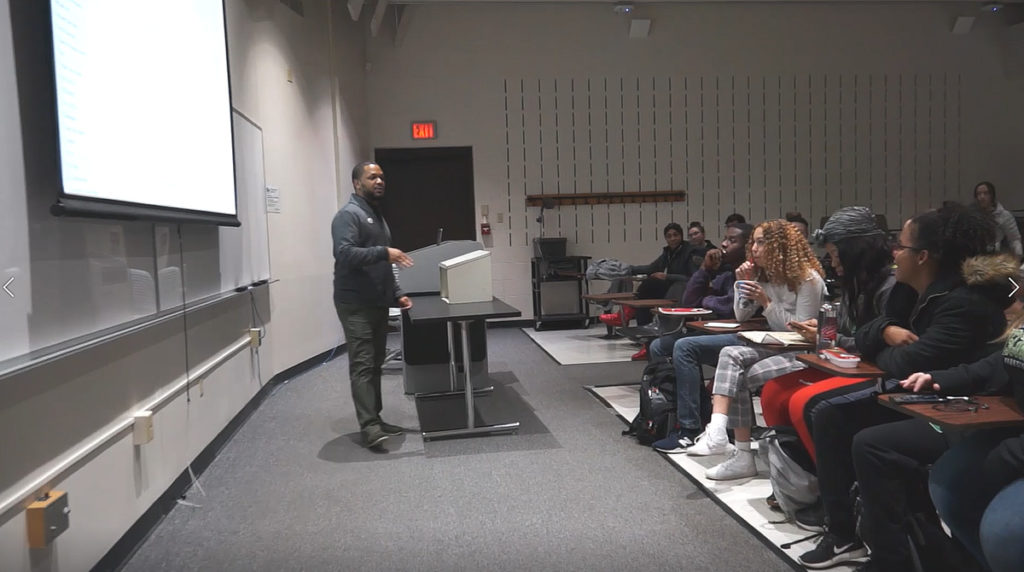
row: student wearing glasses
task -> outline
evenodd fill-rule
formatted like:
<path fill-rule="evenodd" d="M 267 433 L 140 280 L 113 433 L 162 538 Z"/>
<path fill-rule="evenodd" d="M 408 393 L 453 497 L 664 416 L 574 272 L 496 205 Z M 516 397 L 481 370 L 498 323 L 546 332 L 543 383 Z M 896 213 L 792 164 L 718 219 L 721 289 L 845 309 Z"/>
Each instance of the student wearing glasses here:
<path fill-rule="evenodd" d="M 953 203 L 916 216 L 905 223 L 893 250 L 896 280 L 884 314 L 858 329 L 856 336 L 857 347 L 865 359 L 873 362 L 891 378 L 883 383 L 885 391 L 900 390 L 899 382 L 917 372 L 931 371 L 977 361 L 994 351 L 989 342 L 1001 336 L 1006 326 L 1004 311 L 1009 301 L 1010 281 L 1017 268 L 1003 258 L 984 256 L 994 231 L 983 214 Z M 908 463 L 925 463 L 938 457 L 946 448 L 944 439 L 935 438 L 929 427 L 916 424 L 894 427 L 885 424 L 907 420 L 906 416 L 877 404 L 875 381 L 847 385 L 824 394 L 813 410 L 811 433 L 817 458 L 817 470 L 827 526 L 817 546 L 798 558 L 808 568 L 825 568 L 866 555 L 865 545 L 856 535 L 854 514 L 849 492 L 855 480 L 860 484 L 864 515 L 882 515 L 887 508 L 905 506 L 908 465 L 890 466 L 888 471 L 864 472 L 855 468 L 855 457 L 886 455 L 882 449 L 909 458 Z M 906 569 L 910 553 L 905 534 L 871 534 L 872 560 L 864 570 Z M 883 529 L 886 516 L 870 521 Z"/>
<path fill-rule="evenodd" d="M 784 330 L 791 322 L 804 322 L 816 316 L 825 291 L 821 268 L 806 239 L 795 226 L 783 219 L 763 223 L 755 229 L 749 250 L 750 260 L 737 268 L 737 295 L 735 305 L 736 318 L 741 321 L 749 319 L 760 307 L 772 330 Z M 705 433 L 691 446 L 684 449 L 691 456 L 729 455 L 725 461 L 707 470 L 706 477 L 713 480 L 729 480 L 755 476 L 757 471 L 750 440 L 753 415 L 750 403 L 750 382 L 758 378 L 761 382 L 791 370 L 791 364 L 786 360 L 766 362 L 778 365 L 778 370 L 759 367 L 771 357 L 781 353 L 773 349 L 728 343 L 720 349 L 713 388 L 713 412 Z M 727 429 L 731 424 L 735 434 L 735 448 L 728 443 Z"/>

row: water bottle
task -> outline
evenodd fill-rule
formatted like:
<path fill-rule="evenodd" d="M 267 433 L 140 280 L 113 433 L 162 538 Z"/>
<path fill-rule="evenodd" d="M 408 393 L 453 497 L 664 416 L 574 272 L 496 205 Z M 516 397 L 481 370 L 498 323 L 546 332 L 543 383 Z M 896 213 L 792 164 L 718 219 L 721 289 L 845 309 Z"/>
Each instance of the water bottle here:
<path fill-rule="evenodd" d="M 817 341 L 817 351 L 821 351 L 827 349 L 832 349 L 836 347 L 838 324 L 838 309 L 834 303 L 826 302 L 820 307 L 818 318 Z"/>

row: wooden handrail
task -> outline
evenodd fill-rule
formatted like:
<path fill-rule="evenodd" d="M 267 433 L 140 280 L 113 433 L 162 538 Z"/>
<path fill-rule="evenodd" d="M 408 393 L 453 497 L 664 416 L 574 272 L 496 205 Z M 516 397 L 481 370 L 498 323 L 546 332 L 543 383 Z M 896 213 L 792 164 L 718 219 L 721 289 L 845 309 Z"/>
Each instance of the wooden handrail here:
<path fill-rule="evenodd" d="M 674 202 L 685 201 L 687 191 L 679 190 L 673 191 L 642 191 L 620 192 L 592 193 L 540 194 L 526 196 L 526 206 L 543 206 L 546 200 L 549 204 L 553 201 L 555 206 L 640 203 Z"/>

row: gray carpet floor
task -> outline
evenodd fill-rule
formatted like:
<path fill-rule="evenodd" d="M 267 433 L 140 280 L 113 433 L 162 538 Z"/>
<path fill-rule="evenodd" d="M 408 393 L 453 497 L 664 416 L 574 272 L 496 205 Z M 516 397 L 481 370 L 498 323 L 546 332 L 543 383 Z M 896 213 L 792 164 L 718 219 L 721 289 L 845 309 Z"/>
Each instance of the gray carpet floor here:
<path fill-rule="evenodd" d="M 126 564 L 126 571 L 189 570 L 376 570 L 417 571 L 480 570 L 652 570 L 777 571 L 793 569 L 723 511 L 658 454 L 619 435 L 625 425 L 582 387 L 636 380 L 642 367 L 635 363 L 559 366 L 517 328 L 489 330 L 489 363 L 495 395 L 478 399 L 478 412 L 488 422 L 521 421 L 519 434 L 424 442 L 416 432 L 390 439 L 383 452 L 362 449 L 348 387 L 347 358 L 343 355 L 280 386 L 245 423 L 199 479 L 206 496 L 193 488 L 186 500 L 202 506 L 177 505 Z M 400 369 L 384 377 L 384 420 L 416 429 L 420 423 L 415 400 L 403 394 Z M 420 407 L 425 422 L 464 415 L 464 403 L 457 400 L 428 402 Z"/>

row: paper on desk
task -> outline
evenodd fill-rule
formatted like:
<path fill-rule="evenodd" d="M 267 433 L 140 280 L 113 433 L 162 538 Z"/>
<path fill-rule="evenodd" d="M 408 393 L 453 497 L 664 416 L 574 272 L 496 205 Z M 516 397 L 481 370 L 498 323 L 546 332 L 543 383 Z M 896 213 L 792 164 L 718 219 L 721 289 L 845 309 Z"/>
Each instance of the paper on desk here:
<path fill-rule="evenodd" d="M 741 323 L 717 322 L 707 322 L 703 325 L 706 327 L 719 328 L 736 328 L 740 327 Z"/>
<path fill-rule="evenodd" d="M 750 331 L 746 332 L 740 332 L 739 335 L 755 343 L 765 345 L 780 345 L 784 346 L 795 345 L 804 345 L 808 343 L 799 333 L 784 331 Z"/>

